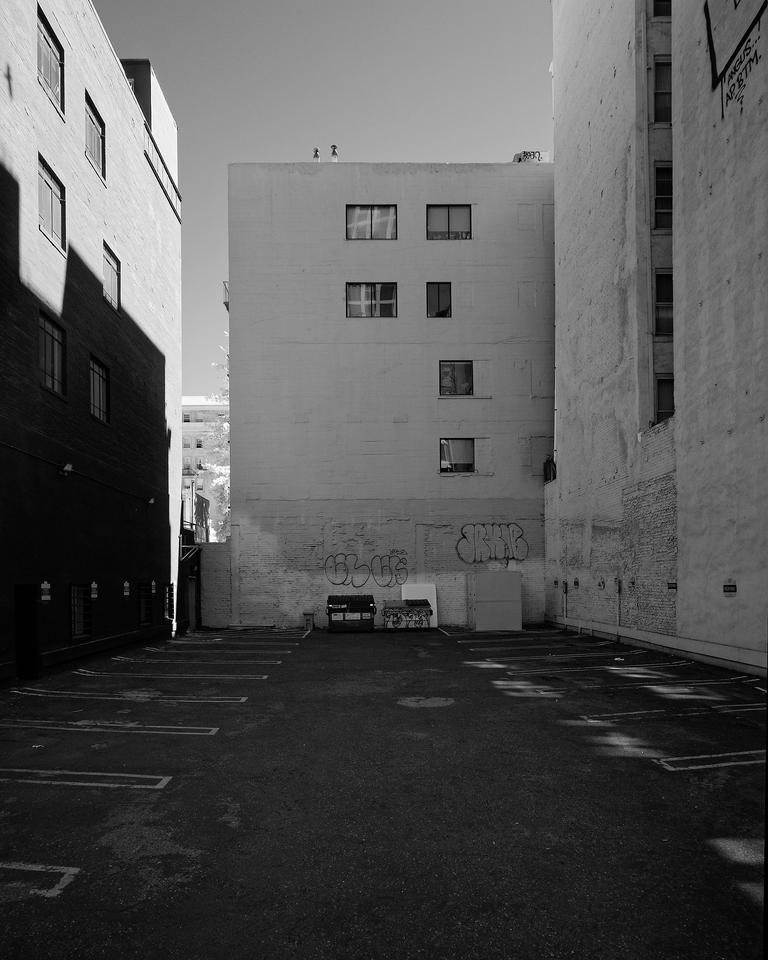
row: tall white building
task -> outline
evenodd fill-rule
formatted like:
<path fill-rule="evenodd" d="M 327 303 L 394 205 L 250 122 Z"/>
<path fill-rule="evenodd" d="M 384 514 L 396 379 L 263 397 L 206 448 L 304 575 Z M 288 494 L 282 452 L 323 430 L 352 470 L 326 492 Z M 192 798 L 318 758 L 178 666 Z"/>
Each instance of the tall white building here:
<path fill-rule="evenodd" d="M 322 623 L 328 594 L 372 592 L 379 607 L 399 598 L 403 583 L 435 583 L 440 622 L 465 624 L 473 622 L 473 577 L 478 571 L 518 569 L 522 574 L 523 618 L 531 622 L 544 617 L 543 462 L 552 449 L 553 381 L 553 173 L 551 163 L 407 164 L 318 163 L 232 165 L 229 182 L 229 281 L 232 462 L 231 623 L 294 625 L 311 609 Z"/>

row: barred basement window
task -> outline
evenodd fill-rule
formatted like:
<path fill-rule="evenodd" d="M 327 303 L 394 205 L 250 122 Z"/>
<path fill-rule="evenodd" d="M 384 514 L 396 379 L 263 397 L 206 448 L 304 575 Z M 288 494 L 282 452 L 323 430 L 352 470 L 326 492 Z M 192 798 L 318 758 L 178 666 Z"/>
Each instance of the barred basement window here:
<path fill-rule="evenodd" d="M 65 392 L 65 331 L 41 312 L 39 316 L 39 362 L 42 384 L 48 389 L 62 396 Z"/>
<path fill-rule="evenodd" d="M 86 155 L 102 177 L 105 177 L 105 125 L 89 96 L 85 94 L 85 151 Z"/>
<path fill-rule="evenodd" d="M 92 633 L 92 602 L 89 585 L 71 585 L 71 635 L 73 639 L 88 638 Z"/>
<path fill-rule="evenodd" d="M 109 369 L 94 357 L 90 358 L 90 411 L 93 416 L 105 423 L 109 423 L 110 415 L 110 386 Z"/>
<path fill-rule="evenodd" d="M 138 587 L 139 626 L 147 626 L 152 624 L 153 620 L 153 601 L 151 584 L 141 582 Z"/>
<path fill-rule="evenodd" d="M 346 239 L 384 239 L 388 240 L 397 238 L 397 205 L 346 205 Z"/>
<path fill-rule="evenodd" d="M 60 110 L 64 111 L 64 60 L 63 49 L 46 18 L 38 6 L 37 17 L 37 65 L 38 77 L 49 96 Z"/>
<path fill-rule="evenodd" d="M 397 283 L 346 283 L 346 317 L 397 317 Z"/>
<path fill-rule="evenodd" d="M 426 232 L 428 240 L 461 239 L 471 239 L 471 205 L 427 205 L 427 225 Z"/>

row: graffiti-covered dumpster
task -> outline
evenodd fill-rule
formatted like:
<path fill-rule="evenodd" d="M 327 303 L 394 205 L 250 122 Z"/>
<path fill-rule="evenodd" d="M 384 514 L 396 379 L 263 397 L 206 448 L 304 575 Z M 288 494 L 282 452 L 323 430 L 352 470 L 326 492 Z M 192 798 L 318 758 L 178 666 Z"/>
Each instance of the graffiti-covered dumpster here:
<path fill-rule="evenodd" d="M 351 595 L 329 595 L 327 599 L 326 612 L 328 616 L 328 628 L 329 632 L 345 630 L 373 630 L 376 611 L 373 595 L 364 594 L 355 594 Z"/>
<path fill-rule="evenodd" d="M 430 620 L 433 611 L 429 600 L 424 598 L 415 598 L 413 599 L 405 599 L 402 604 L 387 605 L 383 607 L 382 612 L 385 629 L 395 630 L 404 629 L 428 629 L 430 625 Z"/>

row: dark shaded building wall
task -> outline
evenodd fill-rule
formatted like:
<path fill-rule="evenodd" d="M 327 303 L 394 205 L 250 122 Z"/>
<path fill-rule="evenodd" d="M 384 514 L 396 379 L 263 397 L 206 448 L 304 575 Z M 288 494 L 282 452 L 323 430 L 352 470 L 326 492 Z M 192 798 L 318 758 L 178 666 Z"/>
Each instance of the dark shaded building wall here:
<path fill-rule="evenodd" d="M 64 296 L 60 313 L 53 313 L 19 279 L 19 189 L 15 178 L 0 165 L 0 305 L 5 347 L 0 353 L 0 473 L 3 495 L 2 527 L 3 573 L 0 582 L 0 676 L 14 676 L 19 662 L 27 676 L 38 666 L 71 657 L 106 644 L 156 637 L 171 630 L 164 603 L 171 568 L 168 493 L 169 429 L 165 419 L 165 357 L 124 310 L 114 310 L 103 297 L 102 280 L 87 268 L 72 244 L 68 247 Z M 39 363 L 39 316 L 42 308 L 66 333 L 66 389 L 63 398 L 42 386 Z M 90 413 L 89 361 L 92 354 L 110 369 L 110 422 L 106 425 Z M 71 628 L 71 585 L 96 583 L 90 637 L 73 639 Z M 150 622 L 139 624 L 139 585 L 155 583 Z M 42 599 L 41 583 L 50 583 L 50 600 Z M 64 464 L 72 464 L 71 472 L 62 473 Z"/>

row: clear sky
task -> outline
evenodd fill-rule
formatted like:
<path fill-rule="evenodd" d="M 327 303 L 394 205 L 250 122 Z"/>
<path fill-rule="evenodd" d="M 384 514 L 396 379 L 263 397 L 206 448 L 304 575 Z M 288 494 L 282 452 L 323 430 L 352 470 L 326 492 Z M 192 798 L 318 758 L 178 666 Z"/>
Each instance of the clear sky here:
<path fill-rule="evenodd" d="M 228 318 L 222 303 L 222 282 L 227 276 L 227 164 L 234 162 L 310 162 L 314 145 L 327 161 L 331 143 L 339 144 L 341 161 L 505 162 L 521 149 L 553 150 L 550 68 L 552 56 L 550 0 L 201 0 L 93 0 L 119 57 L 149 58 L 177 122 L 182 213 L 184 394 L 207 394 L 220 388 L 222 377 L 212 364 L 221 361 Z"/>

